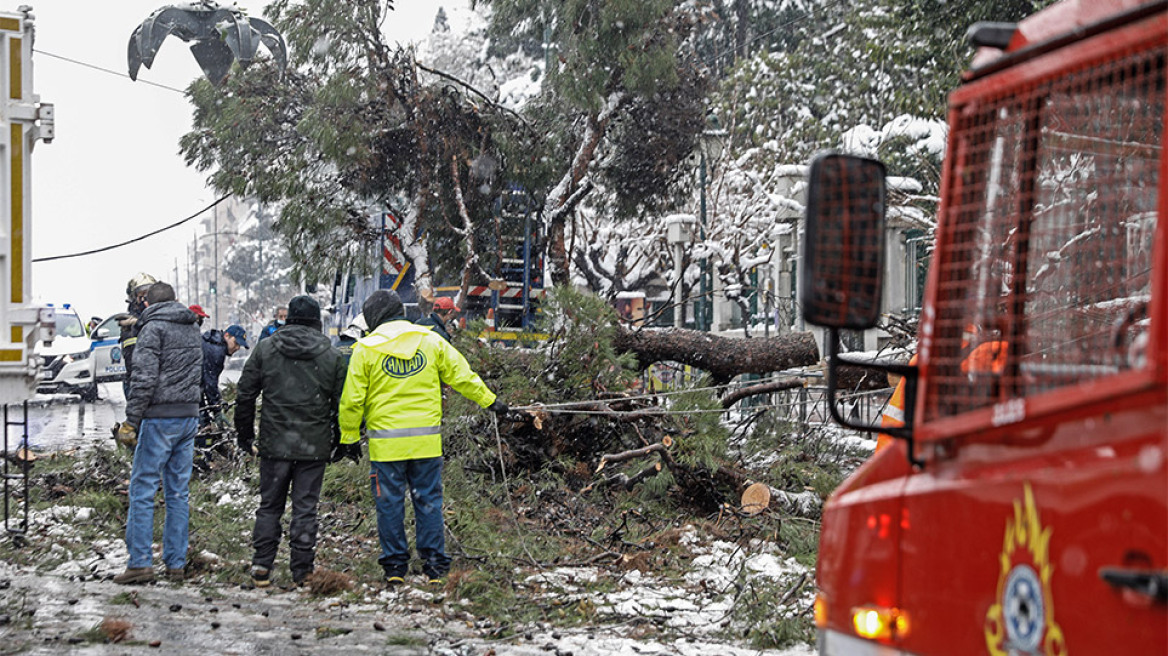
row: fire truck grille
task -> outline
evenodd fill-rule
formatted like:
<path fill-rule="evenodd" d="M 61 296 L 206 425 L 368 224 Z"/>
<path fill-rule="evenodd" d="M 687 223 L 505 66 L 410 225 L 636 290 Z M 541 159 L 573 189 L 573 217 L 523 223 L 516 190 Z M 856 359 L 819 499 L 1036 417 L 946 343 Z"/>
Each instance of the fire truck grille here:
<path fill-rule="evenodd" d="M 930 359 L 931 377 L 924 405 L 925 420 L 933 420 L 1147 366 L 1151 289 L 1165 101 L 1165 48 L 1162 44 L 1149 51 L 1125 53 L 1058 78 L 997 89 L 998 96 L 973 100 L 957 109 L 949 186 L 949 202 L 944 211 L 936 259 L 937 300 Z"/>

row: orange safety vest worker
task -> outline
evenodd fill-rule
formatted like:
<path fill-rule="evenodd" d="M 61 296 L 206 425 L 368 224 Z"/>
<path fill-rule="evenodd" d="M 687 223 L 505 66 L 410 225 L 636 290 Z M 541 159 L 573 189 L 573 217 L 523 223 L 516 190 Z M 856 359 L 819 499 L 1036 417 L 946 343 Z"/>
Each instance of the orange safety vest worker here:
<path fill-rule="evenodd" d="M 905 378 L 902 376 L 896 386 L 892 395 L 881 416 L 881 427 L 897 427 L 904 426 L 905 412 Z M 877 437 L 875 452 L 879 452 L 891 444 L 894 438 L 881 432 Z M 916 364 L 918 357 L 914 354 L 907 363 L 911 366 Z"/>
<path fill-rule="evenodd" d="M 968 324 L 964 330 L 962 340 L 962 352 L 966 354 L 961 363 L 961 373 L 992 373 L 998 376 L 1004 371 L 1008 348 L 1007 342 L 999 338 L 994 338 L 994 333 L 985 331 L 977 324 Z"/>
<path fill-rule="evenodd" d="M 982 343 L 975 347 L 961 363 L 961 372 L 966 373 L 991 373 L 998 375 L 1004 371 L 1008 349 L 1007 342 L 1000 340 L 991 340 Z"/>

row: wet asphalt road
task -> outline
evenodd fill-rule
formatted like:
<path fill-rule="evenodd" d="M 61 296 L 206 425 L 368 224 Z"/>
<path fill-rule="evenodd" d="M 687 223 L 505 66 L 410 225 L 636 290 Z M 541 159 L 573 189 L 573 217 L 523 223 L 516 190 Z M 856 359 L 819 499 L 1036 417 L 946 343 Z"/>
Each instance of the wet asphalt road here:
<path fill-rule="evenodd" d="M 125 401 L 120 383 L 107 383 L 99 385 L 99 398 L 92 402 L 84 402 L 76 395 L 38 395 L 28 402 L 28 444 L 34 452 L 41 453 L 65 451 L 92 446 L 95 442 L 111 439 L 111 426 L 124 418 Z M 8 432 L 8 451 L 18 448 L 23 439 L 21 426 L 10 426 Z M 20 406 L 9 406 L 9 421 L 20 421 L 22 417 Z"/>
<path fill-rule="evenodd" d="M 58 394 L 49 395 L 39 394 L 28 402 L 28 445 L 38 454 L 72 450 L 93 445 L 98 442 L 112 439 L 111 429 L 115 423 L 124 419 L 125 401 L 121 382 L 99 384 L 99 398 L 92 402 L 83 402 L 78 395 Z M 5 452 L 10 452 L 20 447 L 24 441 L 22 427 L 10 425 Z M 226 369 L 220 382 L 236 382 L 241 373 L 239 369 Z M 9 406 L 9 421 L 19 421 L 23 418 L 19 405 Z"/>

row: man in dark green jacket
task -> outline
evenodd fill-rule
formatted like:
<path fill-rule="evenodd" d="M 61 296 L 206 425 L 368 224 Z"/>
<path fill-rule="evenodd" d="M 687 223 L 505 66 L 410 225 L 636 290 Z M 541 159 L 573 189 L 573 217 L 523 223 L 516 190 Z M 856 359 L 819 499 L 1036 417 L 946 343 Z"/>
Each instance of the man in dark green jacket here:
<path fill-rule="evenodd" d="M 257 587 L 269 586 L 281 533 L 280 522 L 290 489 L 292 512 L 288 533 L 292 579 L 298 585 L 313 571 L 317 528 L 317 509 L 324 472 L 338 435 L 337 409 L 346 374 L 345 360 L 321 332 L 320 305 L 310 296 L 297 296 L 289 303 L 287 325 L 257 345 L 245 365 L 239 382 L 235 418 L 239 447 L 246 453 L 257 453 L 260 458 L 260 502 L 253 532 L 252 580 Z M 254 449 L 256 401 L 261 394 L 263 398 L 258 444 Z"/>

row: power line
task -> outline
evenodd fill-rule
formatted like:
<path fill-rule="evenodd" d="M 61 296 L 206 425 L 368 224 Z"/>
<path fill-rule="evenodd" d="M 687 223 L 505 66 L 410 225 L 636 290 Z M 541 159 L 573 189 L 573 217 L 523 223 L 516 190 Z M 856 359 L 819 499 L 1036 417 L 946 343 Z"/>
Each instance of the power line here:
<path fill-rule="evenodd" d="M 120 77 L 128 79 L 130 75 L 92 64 L 79 60 L 52 53 L 38 49 L 32 51 L 37 54 L 43 55 L 77 65 Z M 140 79 L 139 82 L 185 95 L 185 91 L 177 88 L 143 79 Z"/>
<path fill-rule="evenodd" d="M 203 214 L 231 196 L 231 194 L 225 194 L 197 212 L 185 218 L 166 226 L 123 242 L 99 248 L 81 252 L 31 259 L 33 263 L 44 262 L 86 256 L 119 248 L 148 238 L 181 225 Z"/>
<path fill-rule="evenodd" d="M 755 36 L 747 41 L 744 45 L 748 45 L 760 40 L 782 29 L 816 17 L 809 11 L 808 13 L 783 23 L 768 31 Z M 844 0 L 836 0 L 832 2 L 826 2 L 818 6 L 819 9 L 828 9 L 833 8 L 838 5 L 843 4 Z"/>

